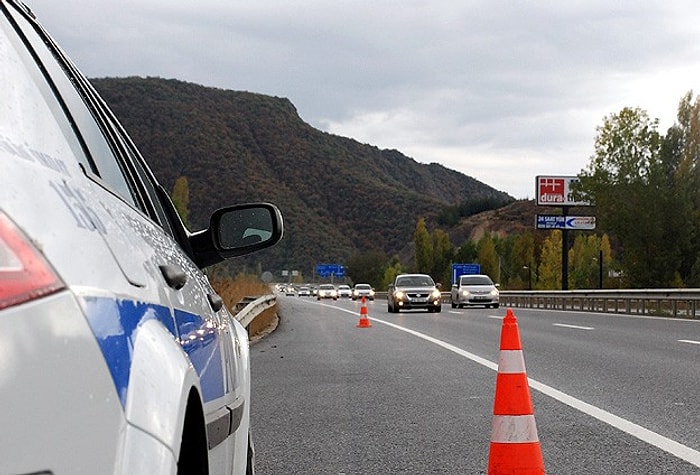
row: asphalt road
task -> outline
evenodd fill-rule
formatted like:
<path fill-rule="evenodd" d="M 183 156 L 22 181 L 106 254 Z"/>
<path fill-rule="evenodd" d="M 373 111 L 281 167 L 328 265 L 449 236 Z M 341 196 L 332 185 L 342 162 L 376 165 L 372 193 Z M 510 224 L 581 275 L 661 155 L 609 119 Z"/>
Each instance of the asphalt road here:
<path fill-rule="evenodd" d="M 252 345 L 252 417 L 258 474 L 282 474 L 487 473 L 501 325 L 506 309 L 451 309 L 445 305 L 441 314 L 407 312 L 388 314 L 385 301 L 366 302 L 372 328 L 358 328 L 360 303 L 279 296 L 280 325 L 274 332 Z M 674 320 L 613 315 L 514 309 L 518 322 L 543 456 L 548 474 L 700 474 L 700 321 Z"/>

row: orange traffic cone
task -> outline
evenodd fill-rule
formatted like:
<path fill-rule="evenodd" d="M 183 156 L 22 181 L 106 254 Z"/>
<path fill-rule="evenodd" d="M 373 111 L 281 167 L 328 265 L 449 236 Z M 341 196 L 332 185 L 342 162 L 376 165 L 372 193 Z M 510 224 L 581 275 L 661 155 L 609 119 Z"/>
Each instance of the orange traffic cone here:
<path fill-rule="evenodd" d="M 361 301 L 360 318 L 359 322 L 357 326 L 359 328 L 368 328 L 372 326 L 368 317 L 368 313 L 366 305 L 366 300 L 364 296 L 363 296 Z"/>
<path fill-rule="evenodd" d="M 517 322 L 512 310 L 508 309 L 503 321 L 500 344 L 500 352 L 494 406 L 494 413 L 488 467 L 488 475 L 514 474 L 533 475 L 545 474 L 544 464 L 535 421 Z"/>

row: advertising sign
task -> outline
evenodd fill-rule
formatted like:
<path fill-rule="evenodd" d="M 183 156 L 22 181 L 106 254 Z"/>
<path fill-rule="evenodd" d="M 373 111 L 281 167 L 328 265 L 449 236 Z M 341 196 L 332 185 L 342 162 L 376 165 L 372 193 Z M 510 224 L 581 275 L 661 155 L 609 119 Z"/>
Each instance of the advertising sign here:
<path fill-rule="evenodd" d="M 537 214 L 537 229 L 561 229 L 584 230 L 593 230 L 596 226 L 596 217 L 592 216 L 571 216 L 549 215 L 543 215 Z"/>
<path fill-rule="evenodd" d="M 577 201 L 572 197 L 571 184 L 578 181 L 578 178 L 574 176 L 536 176 L 536 187 L 537 205 L 542 206 L 591 206 L 591 203 L 587 201 Z"/>

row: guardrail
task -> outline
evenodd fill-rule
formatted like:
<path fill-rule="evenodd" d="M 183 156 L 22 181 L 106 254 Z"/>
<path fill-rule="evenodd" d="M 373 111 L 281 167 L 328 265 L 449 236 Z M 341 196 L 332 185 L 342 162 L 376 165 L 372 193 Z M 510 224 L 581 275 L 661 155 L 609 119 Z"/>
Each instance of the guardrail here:
<path fill-rule="evenodd" d="M 700 289 L 608 289 L 600 290 L 587 290 L 555 291 L 511 291 L 501 290 L 500 295 L 501 306 L 563 310 L 608 313 L 620 313 L 695 319 L 700 319 Z M 451 292 L 442 292 L 442 304 L 451 304 Z M 387 292 L 376 292 L 376 300 L 386 299 Z"/>
<path fill-rule="evenodd" d="M 234 310 L 235 314 L 235 317 L 244 328 L 248 328 L 255 318 L 264 313 L 268 309 L 272 307 L 276 304 L 276 296 L 272 294 L 256 297 L 245 297 L 237 303 Z"/>
<path fill-rule="evenodd" d="M 587 290 L 555 291 L 500 291 L 500 306 L 519 308 L 532 308 L 609 313 L 617 313 L 695 319 L 700 319 L 700 289 L 637 289 L 599 290 Z M 271 294 L 259 297 L 246 297 L 237 304 L 235 317 L 246 329 L 254 319 L 276 304 L 276 296 Z M 451 301 L 451 292 L 442 292 L 442 302 L 448 305 Z M 376 292 L 375 301 L 386 300 L 387 292 Z"/>
<path fill-rule="evenodd" d="M 609 313 L 619 313 L 696 319 L 700 318 L 698 311 L 700 304 L 700 289 L 629 289 L 605 290 L 539 291 L 500 291 L 500 301 L 502 306 L 596 312 Z"/>

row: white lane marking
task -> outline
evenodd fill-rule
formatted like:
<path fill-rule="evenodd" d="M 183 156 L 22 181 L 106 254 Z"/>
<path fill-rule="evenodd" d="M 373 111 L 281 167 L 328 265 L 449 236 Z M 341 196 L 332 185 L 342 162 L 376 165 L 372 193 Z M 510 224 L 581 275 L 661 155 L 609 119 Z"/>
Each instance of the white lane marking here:
<path fill-rule="evenodd" d="M 700 345 L 700 341 L 689 340 L 681 339 L 682 340 L 678 340 L 678 342 L 687 343 L 693 344 Z"/>
<path fill-rule="evenodd" d="M 505 318 L 502 316 L 494 315 L 490 315 L 486 318 L 502 320 Z"/>
<path fill-rule="evenodd" d="M 575 325 L 558 323 L 554 323 L 553 326 L 557 326 L 560 327 L 573 329 L 588 330 L 594 330 L 594 328 L 592 327 L 588 327 Z"/>
<path fill-rule="evenodd" d="M 673 440 L 583 401 L 533 379 L 528 378 L 530 387 L 567 405 L 593 417 L 611 426 L 629 434 L 645 442 L 663 450 L 700 468 L 700 452 Z M 486 359 L 428 335 L 376 318 L 370 317 L 373 322 L 380 323 L 410 334 L 439 346 L 447 350 L 471 360 L 494 371 L 498 371 L 498 365 Z M 328 305 L 331 307 L 354 315 L 356 312 Z"/>

